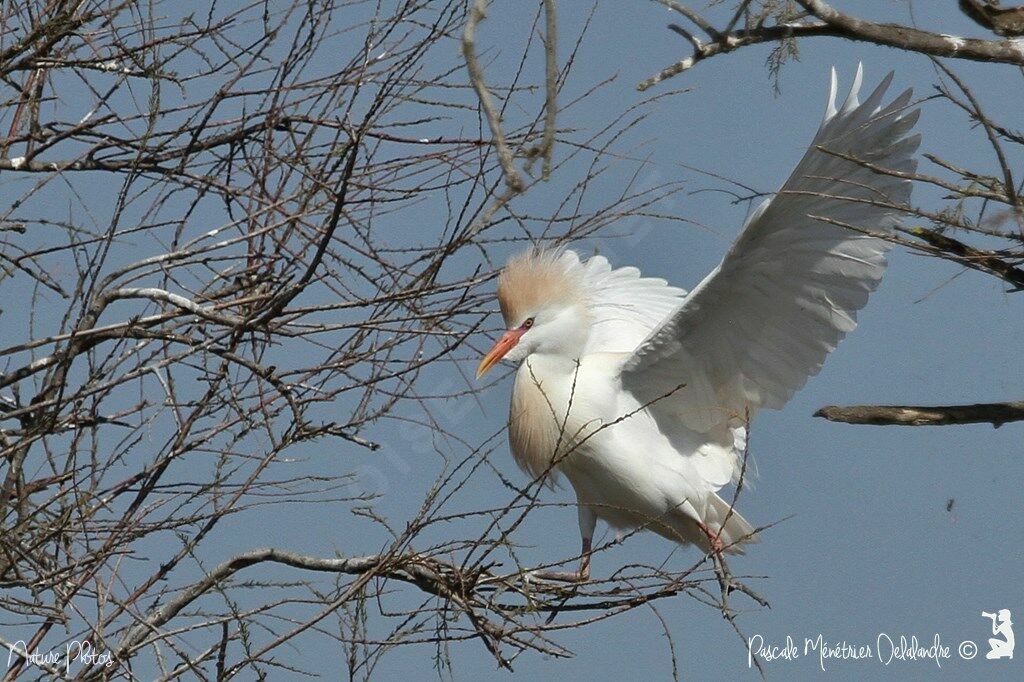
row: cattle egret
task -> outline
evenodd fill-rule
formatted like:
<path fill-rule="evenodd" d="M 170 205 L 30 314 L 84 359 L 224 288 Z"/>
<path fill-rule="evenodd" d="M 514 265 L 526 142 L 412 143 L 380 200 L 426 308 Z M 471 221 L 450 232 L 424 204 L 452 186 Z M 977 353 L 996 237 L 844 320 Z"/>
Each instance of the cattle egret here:
<path fill-rule="evenodd" d="M 576 492 L 582 548 L 579 572 L 557 575 L 563 579 L 588 580 L 591 545 L 597 518 L 619 529 L 644 527 L 679 543 L 692 543 L 718 557 L 722 551 L 740 553 L 740 543 L 758 540 L 754 528 L 716 492 L 740 476 L 749 418 L 761 408 L 780 408 L 821 366 L 825 357 L 855 325 L 855 318 L 882 277 L 889 243 L 876 235 L 892 233 L 900 206 L 909 201 L 919 135 L 908 136 L 920 112 L 908 109 L 910 89 L 883 106 L 882 101 L 892 79 L 891 72 L 862 105 L 857 99 L 863 73 L 859 67 L 850 94 L 837 110 L 835 69 L 824 119 L 811 145 L 781 190 L 755 210 L 720 264 L 689 293 L 628 267 L 613 269 L 601 255 L 582 261 L 573 251 L 535 250 L 511 259 L 499 276 L 498 299 L 507 330 L 479 364 L 478 379 L 501 359 L 519 363 L 511 399 L 508 440 L 516 462 L 533 477 L 566 476 Z"/>

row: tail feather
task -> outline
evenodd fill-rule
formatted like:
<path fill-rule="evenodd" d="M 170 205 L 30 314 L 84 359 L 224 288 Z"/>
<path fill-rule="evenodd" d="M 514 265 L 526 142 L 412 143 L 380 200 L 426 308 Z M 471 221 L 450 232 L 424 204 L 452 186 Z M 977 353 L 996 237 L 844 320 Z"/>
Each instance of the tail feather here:
<path fill-rule="evenodd" d="M 743 544 L 760 542 L 760 538 L 751 524 L 728 502 L 713 492 L 709 497 L 705 522 L 713 531 L 717 532 L 728 553 L 743 554 Z M 708 545 L 705 537 L 703 545 Z"/>
<path fill-rule="evenodd" d="M 728 502 L 715 493 L 709 493 L 702 520 L 712 532 L 717 533 L 724 546 L 727 554 L 744 554 L 743 545 L 760 542 L 760 538 L 751 524 Z M 711 551 L 710 543 L 705 533 L 699 526 L 697 520 L 699 516 L 695 508 L 687 502 L 671 516 L 670 522 L 660 528 L 656 526 L 651 528 L 663 536 L 677 542 L 690 542 L 706 552 Z"/>

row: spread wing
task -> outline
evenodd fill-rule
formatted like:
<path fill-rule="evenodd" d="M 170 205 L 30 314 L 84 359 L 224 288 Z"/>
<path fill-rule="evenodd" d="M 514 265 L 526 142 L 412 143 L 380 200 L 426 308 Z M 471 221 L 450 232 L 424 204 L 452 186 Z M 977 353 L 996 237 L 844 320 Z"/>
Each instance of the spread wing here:
<path fill-rule="evenodd" d="M 623 366 L 622 386 L 643 402 L 655 401 L 650 408 L 665 433 L 684 428 L 717 435 L 742 423 L 748 410 L 780 407 L 821 368 L 824 358 L 856 324 L 856 316 L 883 275 L 889 242 L 862 232 L 889 233 L 896 223 L 897 208 L 910 198 L 911 181 L 873 171 L 841 154 L 902 174 L 915 171 L 919 135 L 907 136 L 920 111 L 906 111 L 912 92 L 908 90 L 884 107 L 880 105 L 893 76 L 889 74 L 862 105 L 858 103 L 861 69 L 841 110 L 835 108 L 836 76 L 832 71 L 831 92 L 825 118 L 807 152 L 777 195 L 765 203 L 753 214 L 719 266 L 686 297 L 681 306 L 652 332 Z M 735 448 L 729 448 L 728 469 L 735 470 Z"/>
<path fill-rule="evenodd" d="M 591 332 L 583 353 L 608 352 L 632 353 L 648 335 L 679 306 L 686 294 L 684 290 L 669 286 L 664 279 L 641 277 L 640 271 L 635 267 L 612 268 L 604 256 L 594 256 L 583 262 L 571 250 L 561 254 L 567 269 L 582 278 L 582 284 L 587 294 L 587 306 L 591 321 Z"/>

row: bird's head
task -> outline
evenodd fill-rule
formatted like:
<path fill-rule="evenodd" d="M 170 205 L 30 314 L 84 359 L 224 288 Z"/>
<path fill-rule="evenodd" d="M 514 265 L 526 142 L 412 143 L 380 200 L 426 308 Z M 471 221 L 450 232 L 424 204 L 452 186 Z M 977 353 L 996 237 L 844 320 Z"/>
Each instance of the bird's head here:
<path fill-rule="evenodd" d="M 534 352 L 563 356 L 574 359 L 579 357 L 589 335 L 590 323 L 584 296 L 583 285 L 578 268 L 572 267 L 579 261 L 564 258 L 561 251 L 540 251 L 532 250 L 510 260 L 499 275 L 497 296 L 507 330 L 482 359 L 477 371 L 477 378 L 481 377 L 502 358 L 518 363 Z"/>

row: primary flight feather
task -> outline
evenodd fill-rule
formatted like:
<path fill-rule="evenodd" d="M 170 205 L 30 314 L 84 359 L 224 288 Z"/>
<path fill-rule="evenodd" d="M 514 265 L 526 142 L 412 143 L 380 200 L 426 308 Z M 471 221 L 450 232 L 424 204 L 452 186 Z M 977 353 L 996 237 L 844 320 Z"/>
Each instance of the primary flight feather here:
<path fill-rule="evenodd" d="M 910 89 L 883 105 L 892 73 L 861 104 L 858 99 L 862 75 L 860 67 L 845 103 L 837 108 L 835 70 L 824 120 L 805 154 L 779 192 L 756 209 L 720 264 L 689 293 L 628 267 L 615 269 L 600 255 L 583 261 L 572 251 L 531 251 L 510 260 L 499 277 L 498 296 L 507 330 L 479 365 L 478 378 L 500 359 L 518 361 L 509 416 L 509 445 L 518 464 L 535 478 L 564 474 L 577 494 L 584 560 L 575 578 L 586 579 L 595 524 L 598 518 L 617 528 L 646 527 L 674 541 L 695 543 L 707 551 L 740 551 L 740 543 L 757 540 L 753 527 L 716 492 L 739 476 L 749 419 L 761 408 L 779 408 L 819 370 L 826 355 L 856 326 L 856 315 L 881 280 L 890 243 L 876 235 L 892 233 L 900 208 L 909 201 L 919 135 L 908 135 L 920 112 L 908 109 Z"/>

